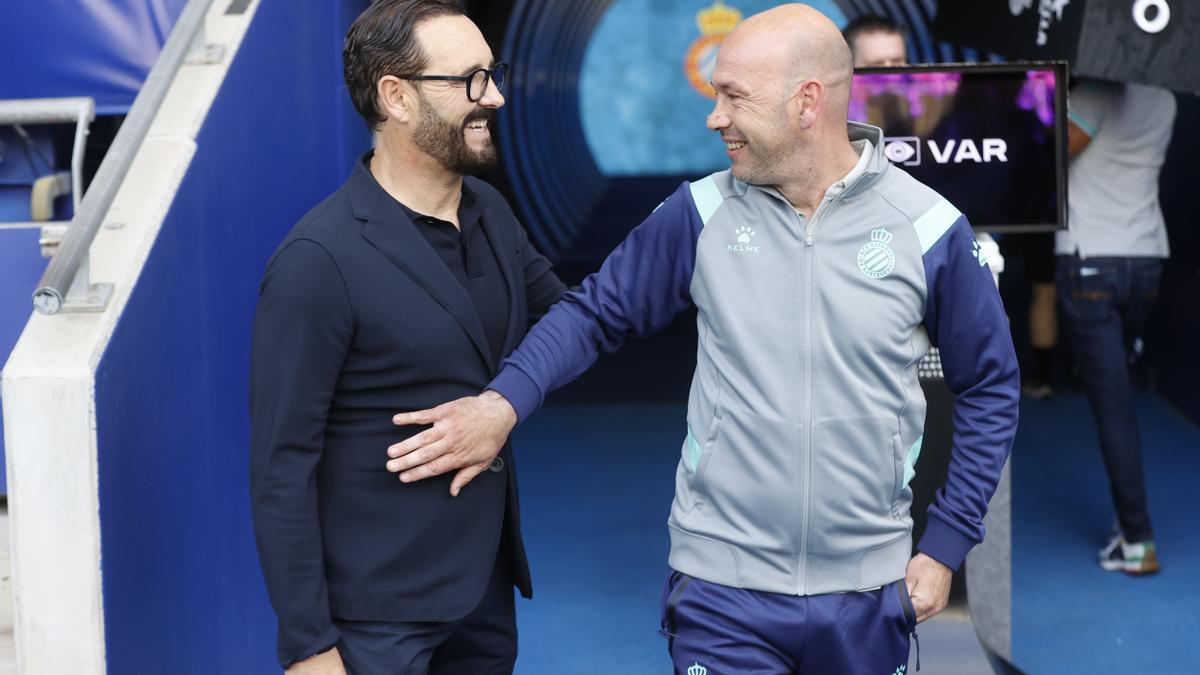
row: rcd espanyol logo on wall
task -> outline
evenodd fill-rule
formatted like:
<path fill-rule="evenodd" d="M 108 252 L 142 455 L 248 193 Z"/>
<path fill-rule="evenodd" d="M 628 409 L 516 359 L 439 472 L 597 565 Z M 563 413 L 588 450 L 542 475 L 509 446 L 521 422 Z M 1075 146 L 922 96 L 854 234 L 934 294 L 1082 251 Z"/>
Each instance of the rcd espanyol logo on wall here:
<path fill-rule="evenodd" d="M 894 235 L 883 228 L 871 231 L 871 240 L 860 249 L 857 258 L 858 267 L 865 275 L 873 279 L 882 279 L 893 271 L 896 259 L 895 254 L 889 245 Z"/>
<path fill-rule="evenodd" d="M 717 54 L 721 44 L 742 19 L 742 12 L 736 8 L 728 6 L 721 0 L 716 0 L 712 6 L 696 13 L 696 23 L 702 34 L 690 46 L 684 60 L 684 71 L 689 82 L 696 91 L 709 98 L 716 99 L 716 93 L 710 82 Z"/>

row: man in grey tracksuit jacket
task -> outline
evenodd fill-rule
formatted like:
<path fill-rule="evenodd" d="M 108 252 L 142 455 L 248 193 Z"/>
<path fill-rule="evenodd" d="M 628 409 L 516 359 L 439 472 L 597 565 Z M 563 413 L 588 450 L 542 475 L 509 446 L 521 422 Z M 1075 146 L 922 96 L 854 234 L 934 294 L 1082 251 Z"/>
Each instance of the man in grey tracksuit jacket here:
<path fill-rule="evenodd" d="M 921 603 L 925 617 L 942 609 L 951 571 L 984 536 L 983 518 L 1015 435 L 1019 381 L 1014 350 L 997 288 L 967 220 L 953 205 L 885 159 L 881 130 L 854 122 L 842 128 L 844 99 L 837 99 L 837 63 L 822 89 L 805 81 L 784 110 L 795 117 L 776 122 L 770 105 L 754 98 L 753 71 L 745 55 L 783 22 L 795 20 L 800 41 L 837 30 L 807 7 L 787 6 L 747 20 L 736 49 L 728 38 L 713 76 L 720 96 L 709 125 L 725 138 L 735 167 L 680 186 L 573 292 L 569 293 L 533 328 L 480 398 L 397 417 L 398 423 L 434 424 L 425 437 L 389 451 L 404 480 L 433 475 L 437 446 L 479 446 L 482 435 L 456 432 L 494 406 L 480 401 L 502 397 L 522 421 L 541 404 L 547 392 L 572 380 L 629 336 L 649 336 L 691 305 L 698 309 L 698 351 L 670 518 L 671 552 L 663 625 L 678 673 L 903 672 L 917 615 L 904 579 L 918 563 L 938 597 Z M 947 384 L 956 395 L 953 448 L 947 483 L 936 493 L 917 558 L 911 558 L 910 482 L 920 452 L 926 407 L 916 365 L 932 346 L 939 347 Z M 734 177 L 774 171 L 788 156 L 771 154 L 774 146 L 796 154 L 777 130 L 796 118 L 813 151 L 835 152 L 849 172 L 821 185 L 809 208 L 796 207 L 769 178 L 748 183 Z M 812 110 L 827 99 L 824 124 Z M 458 466 L 490 460 L 483 451 Z M 744 107 L 734 98 L 750 88 Z"/>
<path fill-rule="evenodd" d="M 699 345 L 670 520 L 670 567 L 685 575 L 728 587 L 806 596 L 880 587 L 903 578 L 912 551 L 909 485 L 921 447 L 926 408 L 916 366 L 932 345 L 939 347 L 947 384 L 956 395 L 954 445 L 947 484 L 937 493 L 919 549 L 954 570 L 984 534 L 983 517 L 1015 435 L 1018 391 L 1017 366 L 1005 316 L 989 269 L 965 217 L 954 206 L 885 159 L 880 129 L 850 122 L 849 135 L 861 159 L 848 176 L 830 189 L 811 219 L 804 219 L 773 189 L 740 183 L 727 170 L 681 186 L 608 257 L 601 270 L 558 304 L 531 331 L 490 386 L 511 402 L 522 420 L 535 410 L 549 391 L 579 376 L 602 351 L 616 350 L 628 335 L 649 336 L 693 304 L 698 310 Z"/>
<path fill-rule="evenodd" d="M 513 354 L 490 386 L 511 402 L 522 420 L 540 406 L 545 393 L 579 376 L 602 351 L 614 351 L 628 335 L 649 336 L 693 303 L 698 310 L 699 345 L 671 517 L 671 567 L 681 572 L 727 586 L 802 596 L 875 587 L 902 578 L 911 553 L 910 482 L 921 446 L 926 407 L 916 367 L 931 345 L 939 346 L 947 384 L 956 393 L 954 449 L 947 484 L 937 493 L 919 549 L 954 569 L 983 537 L 982 519 L 1014 437 L 1018 393 L 1016 360 L 998 292 L 966 218 L 944 198 L 892 165 L 883 155 L 880 129 L 852 122 L 848 133 L 862 157 L 852 173 L 831 188 L 811 219 L 804 219 L 773 189 L 740 183 L 726 170 L 680 187 L 610 255 L 599 272 L 553 307 Z"/>

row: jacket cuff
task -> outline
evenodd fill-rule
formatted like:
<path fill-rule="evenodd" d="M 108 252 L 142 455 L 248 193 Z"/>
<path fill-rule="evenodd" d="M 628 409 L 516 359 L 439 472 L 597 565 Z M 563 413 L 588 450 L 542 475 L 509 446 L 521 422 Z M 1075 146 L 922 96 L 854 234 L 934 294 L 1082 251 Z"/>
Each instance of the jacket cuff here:
<path fill-rule="evenodd" d="M 494 390 L 508 400 L 517 413 L 518 423 L 522 422 L 542 404 L 542 395 L 537 385 L 531 378 L 518 368 L 511 365 L 505 365 L 495 379 L 488 385 L 487 389 Z"/>
<path fill-rule="evenodd" d="M 298 649 L 294 644 L 289 646 L 284 644 L 284 637 L 281 632 L 277 657 L 284 670 L 296 663 L 329 650 L 336 646 L 340 639 L 340 631 L 332 623 L 302 647 Z"/>
<path fill-rule="evenodd" d="M 930 511 L 928 517 L 925 531 L 918 545 L 918 551 L 922 552 L 956 572 L 962 564 L 970 550 L 975 546 L 977 542 L 963 534 Z"/>

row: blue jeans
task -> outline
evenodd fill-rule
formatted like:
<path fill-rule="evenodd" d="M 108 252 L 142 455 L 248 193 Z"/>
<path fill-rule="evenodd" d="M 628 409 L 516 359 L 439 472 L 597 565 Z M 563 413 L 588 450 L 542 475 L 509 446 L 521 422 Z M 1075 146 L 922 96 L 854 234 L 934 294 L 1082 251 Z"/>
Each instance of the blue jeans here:
<path fill-rule="evenodd" d="M 1140 435 L 1132 400 L 1129 366 L 1133 345 L 1144 329 L 1158 291 L 1163 261 L 1157 258 L 1079 258 L 1075 256 L 1061 256 L 1058 263 L 1056 281 L 1063 326 L 1071 341 L 1080 376 L 1084 383 L 1099 432 L 1100 445 L 1121 530 L 1128 542 L 1152 540 L 1152 531 L 1145 488 Z"/>

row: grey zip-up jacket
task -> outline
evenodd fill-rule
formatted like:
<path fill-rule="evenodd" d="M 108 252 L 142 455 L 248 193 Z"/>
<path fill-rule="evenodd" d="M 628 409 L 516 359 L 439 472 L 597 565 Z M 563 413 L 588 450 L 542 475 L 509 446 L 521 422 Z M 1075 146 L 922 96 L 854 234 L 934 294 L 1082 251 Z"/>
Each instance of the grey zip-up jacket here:
<path fill-rule="evenodd" d="M 984 533 L 982 521 L 1015 435 L 1019 386 L 1015 354 L 997 289 L 968 222 L 952 204 L 887 161 L 882 152 L 882 132 L 874 127 L 851 122 L 849 135 L 861 157 L 853 172 L 831 187 L 810 220 L 798 214 L 775 189 L 743 184 L 725 170 L 679 188 L 620 245 L 578 291 L 568 294 L 534 327 L 490 386 L 512 402 L 522 420 L 541 404 L 545 393 L 577 377 L 604 351 L 616 350 L 628 335 L 648 336 L 692 304 L 698 309 L 699 345 L 670 519 L 671 567 L 691 576 L 732 587 L 804 595 L 872 588 L 903 578 L 912 548 L 909 485 L 921 447 L 926 408 L 916 366 L 932 345 L 939 347 L 947 383 L 956 395 L 952 457 L 947 482 L 936 495 L 919 549 L 955 570 Z"/>

